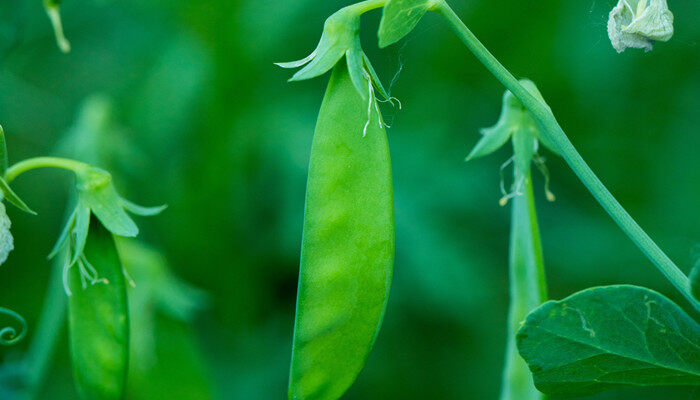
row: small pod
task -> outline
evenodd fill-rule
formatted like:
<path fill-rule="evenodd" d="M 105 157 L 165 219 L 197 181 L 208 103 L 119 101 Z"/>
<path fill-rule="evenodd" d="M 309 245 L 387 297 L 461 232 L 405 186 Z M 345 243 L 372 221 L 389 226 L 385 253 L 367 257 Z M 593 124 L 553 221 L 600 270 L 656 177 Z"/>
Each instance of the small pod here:
<path fill-rule="evenodd" d="M 298 400 L 334 400 L 340 398 L 352 384 L 363 367 L 377 336 L 386 307 L 391 282 L 394 258 L 394 214 L 391 170 L 388 144 L 374 96 L 364 100 L 358 95 L 344 63 L 339 63 L 334 70 L 321 107 L 312 146 L 307 188 L 295 326 L 288 398 Z M 368 123 L 365 134 L 363 138 L 363 128 Z"/>
<path fill-rule="evenodd" d="M 70 343 L 74 375 L 79 395 L 83 400 L 122 400 L 127 372 L 129 340 L 129 326 L 125 278 L 112 234 L 95 218 L 90 225 L 90 233 L 84 251 L 85 259 L 103 282 L 85 285 L 81 280 L 80 265 L 73 265 L 69 271 L 72 294 L 69 298 L 69 321 Z"/>

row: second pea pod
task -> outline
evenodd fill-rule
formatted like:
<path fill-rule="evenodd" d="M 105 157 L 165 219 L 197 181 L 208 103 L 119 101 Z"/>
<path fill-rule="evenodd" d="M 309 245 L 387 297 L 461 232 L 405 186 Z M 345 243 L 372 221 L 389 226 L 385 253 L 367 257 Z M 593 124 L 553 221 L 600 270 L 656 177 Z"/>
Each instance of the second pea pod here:
<path fill-rule="evenodd" d="M 113 236 L 99 221 L 93 221 L 90 225 L 90 232 L 84 252 L 87 259 L 103 281 L 98 283 L 85 285 L 81 280 L 78 264 L 70 269 L 70 285 L 75 289 L 69 299 L 69 319 L 70 341 L 76 385 L 81 398 L 85 400 L 119 400 L 123 398 L 127 369 L 129 338 L 129 325 L 127 308 L 125 279 Z"/>
<path fill-rule="evenodd" d="M 394 211 L 390 158 L 387 138 L 374 97 L 369 89 L 364 99 L 353 86 L 345 63 L 339 63 L 334 70 L 320 110 L 312 146 L 307 187 L 295 326 L 289 386 L 289 400 L 334 400 L 340 398 L 352 384 L 362 369 L 377 336 L 386 308 L 394 262 Z"/>

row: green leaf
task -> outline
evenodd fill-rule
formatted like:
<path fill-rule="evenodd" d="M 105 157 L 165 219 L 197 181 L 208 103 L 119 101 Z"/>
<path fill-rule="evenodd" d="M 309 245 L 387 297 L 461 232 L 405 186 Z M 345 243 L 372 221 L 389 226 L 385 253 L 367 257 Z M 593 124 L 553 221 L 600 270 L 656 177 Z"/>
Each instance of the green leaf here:
<path fill-rule="evenodd" d="M 545 394 L 560 396 L 583 396 L 609 389 L 630 386 L 679 385 L 700 385 L 700 325 L 667 298 L 649 289 L 626 285 L 587 289 L 560 301 L 550 301 L 531 313 L 517 336 L 518 348 L 533 373 L 536 387 Z"/>
<path fill-rule="evenodd" d="M 380 49 L 386 47 L 399 41 L 413 30 L 427 11 L 434 7 L 435 3 L 433 0 L 389 0 L 384 7 L 383 14 L 378 32 Z"/>
<path fill-rule="evenodd" d="M 11 189 L 9 185 L 4 179 L 0 177 L 0 189 L 5 198 L 12 204 L 19 208 L 21 210 L 31 214 L 36 215 L 36 213 L 27 206 L 15 192 Z"/>

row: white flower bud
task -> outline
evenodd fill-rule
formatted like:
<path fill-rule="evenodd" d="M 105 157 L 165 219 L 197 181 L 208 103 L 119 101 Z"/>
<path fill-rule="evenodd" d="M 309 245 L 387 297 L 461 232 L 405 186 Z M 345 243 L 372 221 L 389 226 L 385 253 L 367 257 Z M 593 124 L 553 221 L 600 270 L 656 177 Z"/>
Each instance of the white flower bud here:
<path fill-rule="evenodd" d="M 10 233 L 11 222 L 6 212 L 5 204 L 0 201 L 0 264 L 3 264 L 7 259 L 9 254 L 14 248 L 13 238 L 11 232 Z"/>
<path fill-rule="evenodd" d="M 648 51 L 652 50 L 654 41 L 668 41 L 673 35 L 673 23 L 674 17 L 667 4 L 666 0 L 619 0 L 617 6 L 610 12 L 608 24 L 608 34 L 614 48 L 620 53 L 627 48 L 639 48 Z"/>

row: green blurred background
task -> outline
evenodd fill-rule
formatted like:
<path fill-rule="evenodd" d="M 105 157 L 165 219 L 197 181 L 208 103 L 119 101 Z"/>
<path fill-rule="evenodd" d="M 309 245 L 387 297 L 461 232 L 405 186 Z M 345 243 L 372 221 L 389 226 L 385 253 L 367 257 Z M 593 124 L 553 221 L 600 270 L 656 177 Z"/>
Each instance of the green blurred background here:
<path fill-rule="evenodd" d="M 74 48 L 68 56 L 58 51 L 40 0 L 1 0 L 0 5 L 0 120 L 6 131 L 11 162 L 52 153 L 75 125 L 86 99 L 98 93 L 112 100 L 115 136 L 101 145 L 123 195 L 141 204 L 170 204 L 160 217 L 139 220 L 142 240 L 162 251 L 176 275 L 209 293 L 208 306 L 187 324 L 162 316 L 150 326 L 158 348 L 158 363 L 130 381 L 130 399 L 284 399 L 291 344 L 306 170 L 315 120 L 328 76 L 302 83 L 286 84 L 290 72 L 273 67 L 273 62 L 302 58 L 314 48 L 326 17 L 349 2 L 298 0 L 64 0 L 63 13 L 66 33 Z M 377 11 L 363 18 L 363 44 L 387 86 L 399 68 L 403 69 L 391 92 L 405 105 L 395 117 L 389 136 L 393 161 L 396 209 L 396 262 L 391 298 L 381 334 L 366 367 L 345 399 L 497 399 L 505 341 L 509 210 L 498 206 L 499 165 L 510 156 L 509 149 L 466 165 L 462 160 L 478 138 L 478 129 L 497 121 L 503 89 L 435 16 L 427 16 L 406 42 L 383 51 L 376 50 Z M 698 205 L 700 201 L 700 54 L 698 50 L 700 3 L 694 0 L 669 0 L 676 19 L 676 37 L 647 54 L 632 49 L 618 56 L 607 41 L 606 22 L 613 0 L 521 1 L 454 0 L 450 3 L 491 51 L 518 76 L 534 79 L 574 144 L 617 197 L 687 273 L 700 237 Z M 626 283 L 649 286 L 687 305 L 605 214 L 562 161 L 547 153 L 556 203 L 546 203 L 541 189 L 537 199 L 551 298 L 561 298 L 589 286 Z M 27 216 L 9 207 L 16 249 L 0 270 L 0 304 L 26 316 L 31 336 L 16 347 L 0 349 L 0 359 L 9 364 L 28 346 L 40 312 L 52 264 L 45 259 L 60 230 L 71 181 L 63 171 L 42 171 L 19 178 L 14 187 L 41 217 Z M 74 399 L 67 344 L 64 334 L 40 399 Z M 687 388 L 613 390 L 590 399 L 700 399 L 700 391 Z"/>

